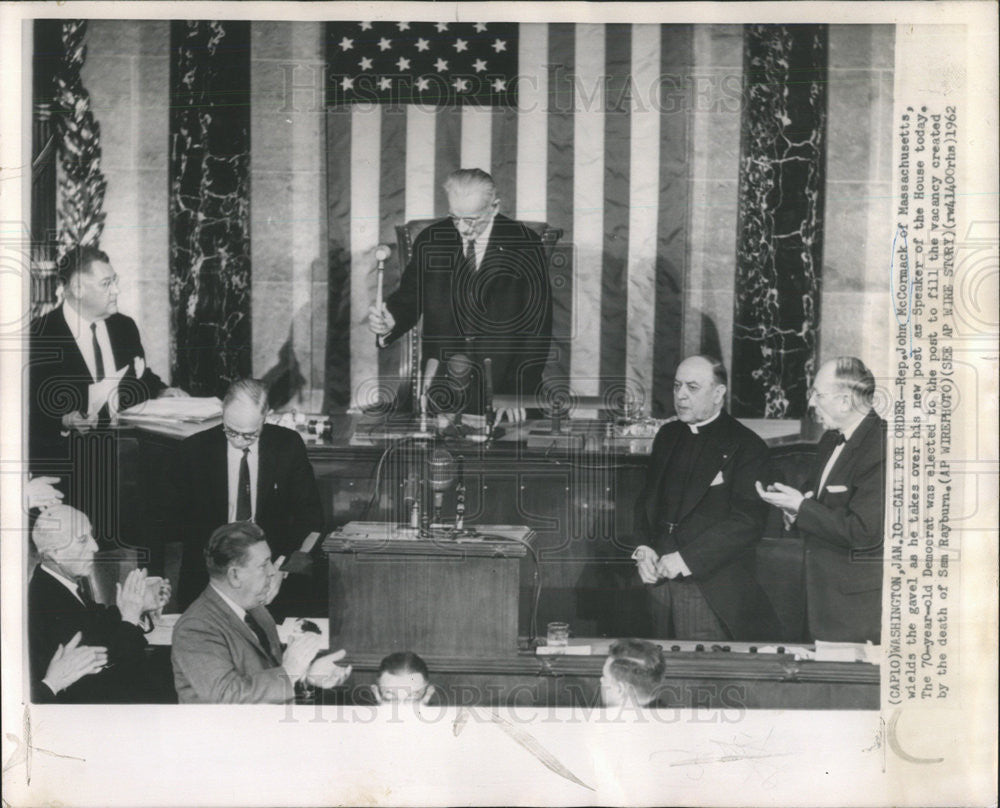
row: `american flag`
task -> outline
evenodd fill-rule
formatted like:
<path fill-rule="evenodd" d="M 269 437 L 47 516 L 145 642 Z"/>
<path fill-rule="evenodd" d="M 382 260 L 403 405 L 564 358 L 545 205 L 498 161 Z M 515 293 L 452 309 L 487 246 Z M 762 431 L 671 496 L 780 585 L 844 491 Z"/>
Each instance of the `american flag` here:
<path fill-rule="evenodd" d="M 374 249 L 381 243 L 395 246 L 394 226 L 412 219 L 438 218 L 448 214 L 442 182 L 453 169 L 479 167 L 495 176 L 503 214 L 522 220 L 544 221 L 565 231 L 550 268 L 554 300 L 554 347 L 545 375 L 582 396 L 609 395 L 610 389 L 626 387 L 657 415 L 670 411 L 672 374 L 679 357 L 682 313 L 680 295 L 689 233 L 688 115 L 679 113 L 678 94 L 692 63 L 692 27 L 648 24 L 468 23 L 327 23 L 327 147 L 331 292 L 326 360 L 326 405 L 367 406 L 397 386 L 399 349 L 378 350 L 366 322 L 367 309 L 375 297 Z M 476 58 L 487 63 L 478 74 L 511 77 L 505 95 L 493 92 L 480 80 L 477 93 L 460 91 L 459 79 L 477 74 Z M 446 98 L 421 99 L 418 82 L 439 59 L 449 64 L 436 86 L 451 88 Z M 372 103 L 371 96 L 385 77 L 396 103 Z M 396 287 L 401 269 L 392 257 L 386 267 L 386 295 Z"/>
<path fill-rule="evenodd" d="M 445 105 L 466 104 L 516 106 L 517 24 L 504 23 L 365 22 L 332 26 L 328 45 L 327 104 L 370 102 L 385 104 L 416 103 Z M 341 34 L 337 39 L 333 29 Z"/>

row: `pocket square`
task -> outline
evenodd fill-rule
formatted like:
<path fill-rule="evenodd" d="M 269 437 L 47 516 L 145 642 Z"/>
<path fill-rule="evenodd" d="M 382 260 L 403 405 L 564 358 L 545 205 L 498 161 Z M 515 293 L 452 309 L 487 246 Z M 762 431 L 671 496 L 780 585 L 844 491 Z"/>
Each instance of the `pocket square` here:
<path fill-rule="evenodd" d="M 847 486 L 841 485 L 828 485 L 825 490 L 829 493 L 844 493 L 848 490 Z"/>
<path fill-rule="evenodd" d="M 711 481 L 711 486 L 723 485 L 724 481 L 724 477 L 721 469 L 716 475 L 712 482 Z"/>

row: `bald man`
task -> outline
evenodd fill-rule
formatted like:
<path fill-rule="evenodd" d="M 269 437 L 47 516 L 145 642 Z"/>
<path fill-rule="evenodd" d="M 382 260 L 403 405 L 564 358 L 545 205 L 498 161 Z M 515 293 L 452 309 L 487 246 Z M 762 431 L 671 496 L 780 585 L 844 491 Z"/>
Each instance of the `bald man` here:
<path fill-rule="evenodd" d="M 762 439 L 723 410 L 727 385 L 726 369 L 717 358 L 693 355 L 680 363 L 675 374 L 674 401 L 677 419 L 662 426 L 654 440 L 645 487 L 636 504 L 635 527 L 639 544 L 634 553 L 639 575 L 650 594 L 654 627 L 658 638 L 760 640 L 780 638 L 781 628 L 772 606 L 756 578 L 756 548 L 764 530 L 766 511 L 756 493 L 755 481 L 769 478 L 768 450 Z"/>
<path fill-rule="evenodd" d="M 41 558 L 28 587 L 28 626 L 32 697 L 34 702 L 93 703 L 125 703 L 145 700 L 146 684 L 143 666 L 146 641 L 140 624 L 145 614 L 161 608 L 169 597 L 169 588 L 159 579 L 147 579 L 145 570 L 133 570 L 117 588 L 115 607 L 94 603 L 88 580 L 94 567 L 97 548 L 89 518 L 70 506 L 60 504 L 48 508 L 41 513 L 32 531 L 32 539 Z M 72 681 L 52 674 L 51 663 L 54 657 L 63 656 L 79 644 L 106 649 L 107 667 Z"/>
<path fill-rule="evenodd" d="M 552 323 L 552 302 L 543 249 L 539 236 L 523 224 L 499 214 L 501 204 L 493 177 L 480 169 L 458 169 L 443 183 L 449 205 L 449 216 L 428 226 L 414 241 L 412 254 L 397 291 L 387 298 L 381 309 L 369 308 L 369 325 L 384 348 L 412 329 L 423 316 L 422 350 L 424 362 L 434 357 L 442 363 L 439 381 L 449 377 L 451 384 L 440 388 L 439 408 L 449 412 L 483 413 L 483 360 L 490 358 L 495 393 L 535 395 L 548 354 Z"/>

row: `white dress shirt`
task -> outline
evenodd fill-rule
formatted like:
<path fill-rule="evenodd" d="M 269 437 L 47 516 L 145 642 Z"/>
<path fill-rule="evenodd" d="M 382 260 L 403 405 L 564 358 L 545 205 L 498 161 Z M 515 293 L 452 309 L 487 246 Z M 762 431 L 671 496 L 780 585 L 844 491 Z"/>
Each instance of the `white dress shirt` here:
<path fill-rule="evenodd" d="M 217 587 L 214 583 L 210 581 L 210 585 L 213 589 L 227 605 L 231 608 L 238 618 L 240 622 L 244 622 L 247 612 Z"/>
<path fill-rule="evenodd" d="M 484 231 L 471 241 L 473 241 L 476 260 L 476 270 L 478 271 L 481 267 L 484 259 L 495 218 L 494 216 L 490 221 Z M 463 241 L 463 255 L 465 254 L 468 241 Z"/>
<path fill-rule="evenodd" d="M 235 448 L 227 440 L 228 502 L 228 522 L 235 522 L 238 496 L 240 466 L 244 450 Z M 251 502 L 251 519 L 255 519 L 257 511 L 257 489 L 259 458 L 259 439 L 248 447 L 249 451 L 247 457 L 249 470 Z"/>
<path fill-rule="evenodd" d="M 856 430 L 862 419 L 849 427 L 839 430 L 844 436 L 844 441 L 836 445 L 822 473 L 819 485 L 815 495 L 818 498 L 822 492 L 829 475 L 839 458 L 846 443 Z"/>
<path fill-rule="evenodd" d="M 116 370 L 113 352 L 105 321 L 101 320 L 93 321 L 86 318 L 71 305 L 68 300 L 63 305 L 63 315 L 69 329 L 86 363 L 93 380 L 97 382 L 97 370 L 96 359 L 93 347 L 93 337 L 96 330 L 97 343 L 101 350 L 105 377 L 113 376 Z M 96 323 L 96 329 L 92 332 L 91 323 Z"/>

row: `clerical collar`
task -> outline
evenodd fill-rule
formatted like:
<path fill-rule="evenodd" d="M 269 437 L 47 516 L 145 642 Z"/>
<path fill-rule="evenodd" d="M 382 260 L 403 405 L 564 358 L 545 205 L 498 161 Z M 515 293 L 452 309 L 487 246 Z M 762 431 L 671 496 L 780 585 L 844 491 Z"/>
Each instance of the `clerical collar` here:
<path fill-rule="evenodd" d="M 704 428 L 718 419 L 722 412 L 721 408 L 715 415 L 701 422 L 694 424 L 687 424 L 687 425 L 692 433 L 697 435 Z"/>

